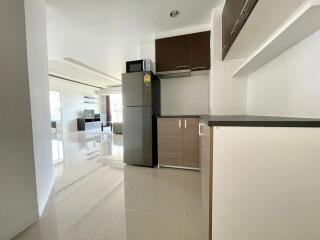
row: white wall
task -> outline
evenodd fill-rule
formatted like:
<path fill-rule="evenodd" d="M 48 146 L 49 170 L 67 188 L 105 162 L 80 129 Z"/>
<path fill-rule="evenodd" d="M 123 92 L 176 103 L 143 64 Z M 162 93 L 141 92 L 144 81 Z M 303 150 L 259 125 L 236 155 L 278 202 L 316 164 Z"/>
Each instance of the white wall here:
<path fill-rule="evenodd" d="M 155 35 L 155 36 L 157 39 L 161 38 L 165 38 L 175 36 L 187 34 L 201 32 L 210 30 L 210 24 L 201 24 L 203 25 L 190 26 L 190 27 L 175 29 L 167 31 L 161 32 L 157 32 Z"/>
<path fill-rule="evenodd" d="M 309 117 L 320 117 L 320 108 L 316 106 L 320 101 L 320 69 L 319 65 L 320 53 L 320 30 L 303 41 L 296 45 L 249 76 L 248 81 L 248 114 L 286 116 Z"/>
<path fill-rule="evenodd" d="M 52 158 L 50 117 L 49 94 L 48 68 L 47 43 L 46 20 L 46 8 L 44 0 L 25 0 L 26 26 L 29 78 L 30 93 L 32 117 L 33 137 L 34 152 L 36 176 L 37 188 L 37 195 L 39 216 L 41 215 L 45 207 L 52 190 L 54 182 L 53 179 L 53 167 Z"/>
<path fill-rule="evenodd" d="M 155 61 L 155 40 L 151 40 L 153 41 L 146 42 L 140 45 L 140 55 L 141 59 L 147 59 L 145 58 L 151 59 L 154 63 Z"/>
<path fill-rule="evenodd" d="M 209 103 L 210 110 L 210 114 L 217 114 L 219 115 L 224 114 L 246 114 L 246 93 L 247 89 L 246 82 L 246 78 L 231 78 L 231 75 L 236 69 L 243 61 L 242 59 L 238 60 L 226 60 L 222 61 L 222 6 L 217 8 L 213 9 L 213 14 L 211 32 L 211 48 L 212 68 L 210 76 L 210 105 Z"/>
<path fill-rule="evenodd" d="M 101 109 L 100 102 L 100 98 L 94 94 L 99 89 L 92 87 L 83 85 L 56 78 L 50 77 L 50 90 L 59 91 L 61 96 L 62 111 L 63 129 L 64 132 L 72 132 L 77 131 L 77 118 L 83 117 L 83 113 L 84 109 L 94 109 L 96 113 L 100 113 Z M 99 98 L 96 101 L 100 104 L 84 104 L 84 96 L 93 96 Z"/>
<path fill-rule="evenodd" d="M 38 217 L 37 194 L 35 173 L 31 111 L 28 72 L 25 21 L 24 1 L 2 0 L 0 4 L 0 68 L 1 75 L 0 86 L 0 108 L 2 112 L 0 120 L 0 150 L 1 154 L 0 169 L 0 239 L 5 240 L 9 239 L 35 222 Z"/>
<path fill-rule="evenodd" d="M 208 89 L 209 79 L 209 75 L 204 75 L 202 76 L 195 76 L 180 78 L 175 78 L 161 79 L 161 115 L 193 115 L 208 114 L 209 93 Z"/>
<path fill-rule="evenodd" d="M 156 71 L 155 60 L 156 59 L 155 52 L 155 39 L 153 39 L 150 41 L 145 42 L 140 45 L 140 58 L 143 59 L 151 59 L 153 66 L 153 70 Z"/>

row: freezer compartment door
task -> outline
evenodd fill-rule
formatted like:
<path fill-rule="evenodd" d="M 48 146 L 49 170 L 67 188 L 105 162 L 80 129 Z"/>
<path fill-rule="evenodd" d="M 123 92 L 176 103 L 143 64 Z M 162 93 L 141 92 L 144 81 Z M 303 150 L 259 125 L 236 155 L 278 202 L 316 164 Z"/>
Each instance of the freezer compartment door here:
<path fill-rule="evenodd" d="M 124 107 L 123 135 L 124 143 L 124 162 L 128 164 L 142 166 L 153 167 L 156 160 L 153 159 L 153 153 L 152 149 L 153 145 L 152 116 L 152 107 Z"/>
<path fill-rule="evenodd" d="M 123 106 L 151 106 L 152 104 L 152 93 L 151 84 L 152 76 L 151 72 L 137 72 L 133 73 L 130 73 L 122 74 L 122 88 L 123 102 Z"/>

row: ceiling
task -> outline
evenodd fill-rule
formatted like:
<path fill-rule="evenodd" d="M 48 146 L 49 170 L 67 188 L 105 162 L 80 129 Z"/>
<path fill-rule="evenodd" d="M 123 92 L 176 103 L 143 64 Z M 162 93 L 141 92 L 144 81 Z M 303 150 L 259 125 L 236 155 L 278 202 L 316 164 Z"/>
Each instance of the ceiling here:
<path fill-rule="evenodd" d="M 101 71 L 91 67 L 83 64 L 73 59 L 69 58 L 64 58 L 66 59 L 52 60 L 49 61 L 49 72 L 51 76 L 55 76 L 60 77 L 79 82 L 91 85 L 96 87 L 105 88 L 112 86 L 116 86 L 121 84 L 120 78 L 119 80 Z"/>
<path fill-rule="evenodd" d="M 159 32 L 209 23 L 210 21 L 212 8 L 220 4 L 224 0 L 66 0 L 46 0 L 47 6 L 48 40 L 49 68 L 54 68 L 57 70 L 59 64 L 54 61 L 66 58 L 71 58 L 80 63 L 103 72 L 115 78 L 120 79 L 124 68 L 125 61 L 140 58 L 140 44 L 154 39 L 155 34 Z M 176 18 L 169 18 L 169 12 L 174 9 L 179 9 L 181 13 L 180 17 Z M 62 67 L 63 75 L 68 75 L 66 67 Z M 105 84 L 112 85 L 112 81 Z"/>

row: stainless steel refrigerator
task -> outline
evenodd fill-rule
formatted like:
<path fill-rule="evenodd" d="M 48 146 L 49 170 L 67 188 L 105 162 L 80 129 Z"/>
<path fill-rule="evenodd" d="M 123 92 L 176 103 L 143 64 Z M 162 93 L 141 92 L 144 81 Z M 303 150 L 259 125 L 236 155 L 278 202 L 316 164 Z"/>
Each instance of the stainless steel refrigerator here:
<path fill-rule="evenodd" d="M 160 91 L 160 81 L 157 76 L 150 72 L 135 72 L 133 73 L 128 73 L 122 74 L 122 85 L 123 107 L 123 132 L 124 154 L 124 162 L 131 165 L 150 167 L 156 166 L 158 162 L 157 155 L 157 121 L 156 117 L 160 114 L 161 108 L 160 104 L 161 100 Z"/>

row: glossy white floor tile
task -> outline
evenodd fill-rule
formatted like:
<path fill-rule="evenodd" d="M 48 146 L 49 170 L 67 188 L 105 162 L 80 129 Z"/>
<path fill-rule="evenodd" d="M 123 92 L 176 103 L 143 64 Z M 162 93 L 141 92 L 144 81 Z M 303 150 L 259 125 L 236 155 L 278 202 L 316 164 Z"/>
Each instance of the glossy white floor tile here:
<path fill-rule="evenodd" d="M 90 132 L 86 133 L 82 132 L 73 132 L 75 133 L 61 134 L 57 134 L 53 136 L 52 144 L 53 152 L 55 183 L 55 191 L 58 192 L 68 187 L 80 179 L 85 177 L 103 166 L 109 165 L 113 161 L 118 161 L 122 164 L 123 149 L 122 142 L 122 135 L 113 135 L 109 132 L 101 133 Z"/>
<path fill-rule="evenodd" d="M 41 220 L 19 236 L 14 240 L 127 240 L 204 240 L 204 233 L 200 186 L 200 173 L 195 171 L 168 169 L 162 168 L 156 169 L 128 166 L 121 163 L 121 154 L 118 150 L 112 151 L 112 144 L 122 147 L 122 139 L 108 134 L 89 136 L 82 133 L 74 133 L 55 140 L 62 142 L 64 151 L 63 158 L 63 171 L 55 178 L 58 190 L 52 197 Z M 87 153 L 93 151 L 97 152 L 96 158 L 88 159 Z M 96 147 L 88 146 L 88 142 L 95 141 Z"/>

